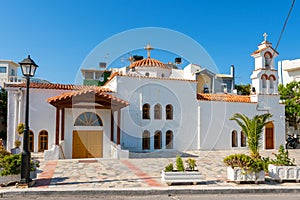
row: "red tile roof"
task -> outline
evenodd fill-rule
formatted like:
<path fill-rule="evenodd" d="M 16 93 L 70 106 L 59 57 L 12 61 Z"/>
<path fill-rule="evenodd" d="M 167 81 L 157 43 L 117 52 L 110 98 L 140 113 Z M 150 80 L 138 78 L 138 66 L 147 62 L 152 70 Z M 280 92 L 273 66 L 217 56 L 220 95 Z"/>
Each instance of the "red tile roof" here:
<path fill-rule="evenodd" d="M 152 58 L 146 58 L 132 63 L 129 68 L 140 67 L 157 67 L 169 69 L 166 64 L 162 63 L 162 62 Z"/>
<path fill-rule="evenodd" d="M 48 89 L 65 90 L 77 90 L 86 89 L 101 88 L 102 91 L 111 92 L 111 90 L 110 89 L 97 86 L 85 86 L 81 85 L 63 84 L 43 83 L 39 83 L 31 82 L 30 84 L 30 88 L 43 89 Z M 26 87 L 26 83 L 5 83 L 5 87 L 8 88 L 6 87 L 20 88 L 18 87 L 24 88 Z"/>
<path fill-rule="evenodd" d="M 180 78 L 172 78 L 158 77 L 144 76 L 133 74 L 129 74 L 123 75 L 117 72 L 114 72 L 108 79 L 108 80 L 105 84 L 104 86 L 108 84 L 110 80 L 111 81 L 115 76 L 122 76 L 127 77 L 140 78 L 151 79 L 168 80 L 186 81 L 189 82 L 197 82 L 197 80 L 193 80 Z"/>
<path fill-rule="evenodd" d="M 76 90 L 84 88 L 85 86 L 76 85 L 68 84 L 61 84 L 43 83 L 39 83 L 31 82 L 30 84 L 30 88 L 45 89 L 49 89 L 66 90 Z M 18 87 L 24 88 L 26 87 L 26 83 L 5 83 L 5 87 L 15 87 L 20 88 Z"/>
<path fill-rule="evenodd" d="M 259 49 L 253 52 L 251 55 L 254 55 L 263 51 L 269 48 L 271 48 L 275 53 L 279 55 L 279 54 L 275 49 L 270 46 L 268 47 L 264 47 L 266 48 Z"/>
<path fill-rule="evenodd" d="M 250 96 L 246 95 L 242 95 L 224 94 L 220 94 L 202 93 L 198 93 L 197 95 L 197 99 L 201 101 L 215 101 L 232 102 L 250 103 L 251 103 L 250 98 Z"/>
<path fill-rule="evenodd" d="M 50 104 L 52 104 L 58 101 L 66 99 L 87 94 L 91 94 L 95 96 L 101 97 L 115 102 L 122 104 L 126 106 L 129 105 L 127 101 L 121 99 L 116 97 L 111 94 L 105 93 L 110 91 L 108 89 L 101 87 L 90 87 L 84 89 L 70 92 L 64 93 L 63 94 L 52 97 L 47 100 Z"/>

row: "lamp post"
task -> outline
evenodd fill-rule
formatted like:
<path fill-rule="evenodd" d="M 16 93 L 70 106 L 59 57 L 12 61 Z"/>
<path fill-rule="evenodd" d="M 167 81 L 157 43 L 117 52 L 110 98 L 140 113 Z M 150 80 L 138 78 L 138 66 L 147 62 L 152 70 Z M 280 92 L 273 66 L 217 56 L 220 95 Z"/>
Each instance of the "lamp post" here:
<path fill-rule="evenodd" d="M 19 62 L 20 68 L 21 66 L 22 73 L 26 78 L 26 100 L 25 119 L 25 123 L 23 139 L 23 148 L 21 160 L 21 179 L 20 184 L 24 184 L 28 185 L 31 181 L 30 176 L 30 165 L 31 155 L 29 151 L 29 95 L 30 77 L 33 77 L 38 66 L 30 57 L 30 55 L 29 54 L 27 59 L 26 57 L 23 61 Z"/>

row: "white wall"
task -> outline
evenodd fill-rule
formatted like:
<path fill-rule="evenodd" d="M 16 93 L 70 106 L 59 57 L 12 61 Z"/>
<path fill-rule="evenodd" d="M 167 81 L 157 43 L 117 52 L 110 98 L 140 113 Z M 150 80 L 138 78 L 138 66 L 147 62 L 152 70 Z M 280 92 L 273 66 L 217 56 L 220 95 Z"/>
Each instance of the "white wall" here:
<path fill-rule="evenodd" d="M 286 85 L 286 84 L 291 82 L 294 81 L 300 81 L 300 59 L 297 59 L 293 60 L 287 60 L 279 61 L 278 63 L 279 79 L 279 83 Z"/>
<path fill-rule="evenodd" d="M 48 133 L 48 150 L 54 144 L 55 124 L 55 108 L 47 102 L 47 99 L 62 93 L 62 90 L 54 90 L 38 89 L 30 88 L 29 103 L 29 128 L 34 134 L 34 152 L 38 152 L 38 136 L 41 130 L 46 130 Z M 8 150 L 14 147 L 14 142 L 18 135 L 16 131 L 17 126 L 19 122 L 25 123 L 25 88 L 22 88 L 21 100 L 20 105 L 20 111 L 16 109 L 16 97 L 14 96 L 18 88 L 7 88 L 8 92 L 8 126 L 7 130 L 8 138 Z M 22 141 L 24 139 L 18 138 Z"/>
<path fill-rule="evenodd" d="M 161 80 L 148 78 L 128 77 L 118 76 L 118 94 L 114 95 L 129 102 L 129 106 L 122 109 L 122 122 L 121 145 L 126 148 L 133 151 L 142 151 L 142 134 L 144 130 L 148 130 L 153 137 L 156 130 L 160 130 L 162 133 L 162 149 L 165 145 L 165 134 L 167 130 L 173 130 L 173 145 L 174 149 L 181 150 L 197 149 L 197 122 L 198 118 L 197 113 L 196 88 L 196 82 L 184 81 L 179 81 Z M 146 103 L 150 104 L 151 120 L 142 120 L 142 105 Z M 165 106 L 168 104 L 173 105 L 174 120 L 165 120 Z M 158 102 L 162 108 L 162 119 L 158 120 L 154 119 L 154 107 Z M 154 144 L 152 139 L 150 152 L 154 150 Z"/>
<path fill-rule="evenodd" d="M 229 120 L 235 113 L 240 113 L 245 115 L 251 118 L 255 115 L 263 114 L 268 112 L 261 109 L 257 109 L 257 103 L 236 103 L 228 102 L 206 101 L 199 101 L 201 112 L 201 131 L 200 129 L 201 135 L 200 144 L 202 150 L 229 149 L 234 149 L 237 147 L 232 147 L 231 140 L 231 134 L 233 130 L 236 130 L 238 134 L 238 148 L 241 148 L 240 135 L 241 129 L 235 121 Z M 274 124 L 274 144 L 275 148 L 278 148 L 280 144 L 284 144 L 285 138 L 285 128 L 284 109 L 284 105 L 280 105 L 278 102 L 279 98 L 273 98 L 272 97 L 265 99 L 267 103 L 266 108 L 269 108 L 269 113 L 273 114 L 272 120 Z M 263 135 L 262 148 L 265 148 L 264 139 L 264 133 Z"/>

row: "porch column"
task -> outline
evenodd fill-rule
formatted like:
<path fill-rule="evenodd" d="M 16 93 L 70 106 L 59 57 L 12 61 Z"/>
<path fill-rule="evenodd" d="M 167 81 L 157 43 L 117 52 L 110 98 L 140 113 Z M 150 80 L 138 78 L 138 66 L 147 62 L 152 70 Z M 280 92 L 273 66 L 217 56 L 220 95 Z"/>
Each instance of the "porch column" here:
<path fill-rule="evenodd" d="M 111 141 L 114 141 L 114 120 L 113 111 L 111 111 L 111 133 L 110 137 Z"/>
<path fill-rule="evenodd" d="M 117 143 L 119 146 L 120 142 L 120 136 L 121 128 L 120 130 L 121 123 L 120 119 L 121 121 L 121 111 L 119 110 L 118 109 L 117 114 L 118 115 L 117 118 L 118 118 L 117 121 Z"/>
<path fill-rule="evenodd" d="M 59 145 L 59 136 L 60 122 L 60 108 L 56 108 L 56 128 L 55 141 L 55 145 Z"/>
<path fill-rule="evenodd" d="M 61 141 L 65 140 L 64 139 L 64 131 L 65 127 L 64 129 L 65 125 L 65 108 L 62 108 L 61 112 L 62 110 L 61 119 Z"/>

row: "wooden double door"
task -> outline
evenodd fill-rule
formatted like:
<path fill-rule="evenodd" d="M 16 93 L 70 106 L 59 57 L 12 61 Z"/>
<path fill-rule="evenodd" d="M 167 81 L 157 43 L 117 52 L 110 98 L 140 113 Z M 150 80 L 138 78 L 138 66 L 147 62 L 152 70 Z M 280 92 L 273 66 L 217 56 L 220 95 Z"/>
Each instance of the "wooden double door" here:
<path fill-rule="evenodd" d="M 103 157 L 103 131 L 73 131 L 72 158 L 99 158 Z"/>

